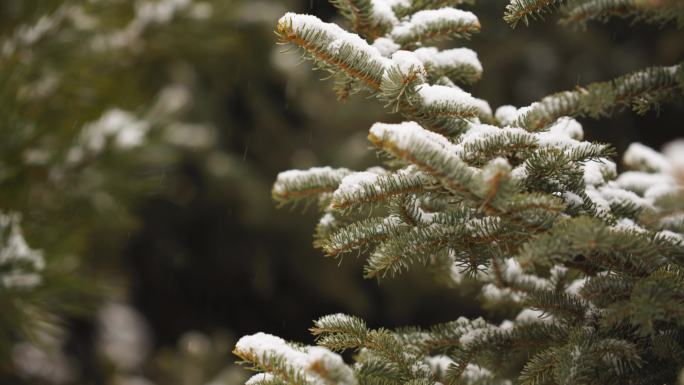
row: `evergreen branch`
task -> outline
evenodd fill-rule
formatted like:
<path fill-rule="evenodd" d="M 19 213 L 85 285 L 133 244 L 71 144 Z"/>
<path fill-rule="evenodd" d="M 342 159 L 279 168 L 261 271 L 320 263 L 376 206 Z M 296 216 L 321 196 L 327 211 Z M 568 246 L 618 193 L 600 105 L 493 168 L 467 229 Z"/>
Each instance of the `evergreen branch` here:
<path fill-rule="evenodd" d="M 314 322 L 314 326 L 310 330 L 312 334 L 316 337 L 316 342 L 320 345 L 335 351 L 340 351 L 348 349 L 355 349 L 364 345 L 368 332 L 365 322 L 360 318 L 343 314 L 334 314 L 322 317 Z"/>
<path fill-rule="evenodd" d="M 559 291 L 539 290 L 534 290 L 529 295 L 527 301 L 527 305 L 531 307 L 542 311 L 547 314 L 553 315 L 557 319 L 568 321 L 572 324 L 577 323 L 584 320 L 586 314 L 589 307 L 587 302 L 576 296 Z"/>
<path fill-rule="evenodd" d="M 381 244 L 370 257 L 364 269 L 364 273 L 367 278 L 374 277 L 383 277 L 389 274 L 393 276 L 407 269 L 412 263 L 424 263 L 429 258 L 448 252 L 447 246 L 451 245 L 467 250 L 471 266 L 475 268 L 488 258 L 490 252 L 489 248 L 493 239 L 500 239 L 506 232 L 498 217 L 485 217 L 481 218 L 471 217 L 468 209 L 461 209 L 449 212 L 435 214 L 430 224 L 423 227 L 416 227 L 388 239 Z"/>
<path fill-rule="evenodd" d="M 306 170 L 291 170 L 279 173 L 272 189 L 272 196 L 280 205 L 318 196 L 323 193 L 335 191 L 345 176 L 351 174 L 351 171 L 343 168 L 339 169 L 335 169 L 328 167 L 316 167 Z"/>
<path fill-rule="evenodd" d="M 360 318 L 339 314 L 335 314 L 320 318 L 311 330 L 316 337 L 318 344 L 335 350 L 354 349 L 366 348 L 382 359 L 383 361 L 371 363 L 371 366 L 384 368 L 388 365 L 398 371 L 399 379 L 406 381 L 419 378 L 412 368 L 416 366 L 419 358 L 406 353 L 397 335 L 386 329 L 368 330 L 364 322 Z"/>
<path fill-rule="evenodd" d="M 478 196 L 481 201 L 480 205 L 486 213 L 493 214 L 505 211 L 512 196 L 514 196 L 519 190 L 517 181 L 511 178 L 511 168 L 507 161 L 503 158 L 496 158 L 488 163 L 475 178 L 474 183 L 474 194 Z"/>
<path fill-rule="evenodd" d="M 480 28 L 479 22 L 476 16 L 469 12 L 447 7 L 436 10 L 425 10 L 419 11 L 412 15 L 410 19 L 394 27 L 390 33 L 391 38 L 403 48 L 408 48 L 422 44 L 430 41 L 441 40 L 448 38 L 468 38 L 472 33 L 479 32 Z"/>
<path fill-rule="evenodd" d="M 282 42 L 290 42 L 303 49 L 318 67 L 334 74 L 341 71 L 351 78 L 359 80 L 363 82 L 372 89 L 379 89 L 382 77 L 385 70 L 385 63 L 386 59 L 381 56 L 379 52 L 356 35 L 348 33 L 335 24 L 325 23 L 313 16 L 288 13 L 279 20 L 276 31 Z"/>
<path fill-rule="evenodd" d="M 284 385 L 288 383 L 284 381 L 281 378 L 277 377 L 272 374 L 268 373 L 258 373 L 249 378 L 245 383 L 245 385 Z"/>
<path fill-rule="evenodd" d="M 565 210 L 566 206 L 562 200 L 554 196 L 536 193 L 528 193 L 524 194 L 517 194 L 511 198 L 507 205 L 505 215 L 506 219 L 523 226 L 531 231 L 536 232 L 550 228 L 554 222 L 558 219 L 561 213 Z"/>
<path fill-rule="evenodd" d="M 665 260 L 653 241 L 647 236 L 631 231 L 622 231 L 609 228 L 599 220 L 588 217 L 579 217 L 571 219 L 560 221 L 548 232 L 525 244 L 520 254 L 520 259 L 526 263 L 533 262 L 549 266 L 558 263 L 578 263 L 603 270 L 612 270 L 636 276 L 645 276 L 664 264 Z"/>
<path fill-rule="evenodd" d="M 411 226 L 416 226 L 423 222 L 420 213 L 420 209 L 415 201 L 415 198 L 408 194 L 404 194 L 399 197 L 400 198 L 395 200 L 395 204 L 390 206 L 390 211 L 395 215 L 399 217 L 403 222 L 408 224 Z"/>
<path fill-rule="evenodd" d="M 454 233 L 453 229 L 416 227 L 396 237 L 391 238 L 382 243 L 369 258 L 364 268 L 364 278 L 385 277 L 388 273 L 393 276 L 403 271 L 408 269 L 409 265 L 418 262 L 424 262 L 429 256 L 444 250 L 450 238 Z"/>
<path fill-rule="evenodd" d="M 418 48 L 414 52 L 422 61 L 429 76 L 429 81 L 434 82 L 444 76 L 455 83 L 472 84 L 481 78 L 482 74 L 482 66 L 475 52 L 467 48 L 458 48 L 440 51 L 433 47 Z"/>
<path fill-rule="evenodd" d="M 458 320 L 446 323 L 434 325 L 428 331 L 419 331 L 420 339 L 418 343 L 421 350 L 424 354 L 445 353 L 461 348 L 461 338 L 471 332 L 482 329 L 487 328 L 491 326 L 481 318 L 469 320 L 461 316 Z"/>
<path fill-rule="evenodd" d="M 387 3 L 382 0 L 330 0 L 331 4 L 337 8 L 342 16 L 348 19 L 352 26 L 352 30 L 358 34 L 368 39 L 373 40 L 382 35 L 395 24 L 398 23 L 397 17 Z"/>
<path fill-rule="evenodd" d="M 358 378 L 360 383 L 366 385 L 404 385 L 404 376 L 396 364 L 387 361 L 369 351 L 365 351 L 358 354 L 357 367 Z"/>
<path fill-rule="evenodd" d="M 393 8 L 399 19 L 422 10 L 433 9 L 437 9 L 445 7 L 454 7 L 465 4 L 470 5 L 474 3 L 474 0 L 411 0 L 403 2 L 398 0 Z"/>
<path fill-rule="evenodd" d="M 540 385 L 555 384 L 553 371 L 557 364 L 558 359 L 554 348 L 550 348 L 538 353 L 529 359 L 521 371 L 517 381 L 522 385 Z"/>
<path fill-rule="evenodd" d="M 684 68 L 682 64 L 669 67 L 652 67 L 626 75 L 607 82 L 593 83 L 574 91 L 564 91 L 544 98 L 539 102 L 531 105 L 529 110 L 516 121 L 517 125 L 531 131 L 541 131 L 562 116 L 588 116 L 596 118 L 610 114 L 614 109 L 627 107 L 649 97 L 659 102 L 664 95 L 676 95 L 681 97 L 684 84 L 681 79 Z"/>
<path fill-rule="evenodd" d="M 629 277 L 622 276 L 618 276 L 611 274 L 603 274 L 588 279 L 580 290 L 580 295 L 586 300 L 591 302 L 600 307 L 606 307 L 614 303 L 620 302 L 628 299 L 634 285 L 634 280 Z"/>
<path fill-rule="evenodd" d="M 353 223 L 335 232 L 322 242 L 321 246 L 328 256 L 339 256 L 340 254 L 369 247 L 372 244 L 381 242 L 385 240 L 390 236 L 395 235 L 403 229 L 401 222 L 397 217 L 389 217 L 385 218 L 371 218 Z"/>
<path fill-rule="evenodd" d="M 322 382 L 344 385 L 359 385 L 352 369 L 346 365 L 340 356 L 324 348 L 318 347 L 305 347 L 295 346 L 286 342 L 281 338 L 262 333 L 258 333 L 253 335 L 242 337 L 237 343 L 233 352 L 245 361 L 252 364 L 254 368 L 271 374 L 288 384 L 299 385 L 318 385 Z"/>
<path fill-rule="evenodd" d="M 641 335 L 653 334 L 657 324 L 668 323 L 681 328 L 684 323 L 681 319 L 684 315 L 684 279 L 678 269 L 661 268 L 650 275 L 639 280 L 633 286 L 628 299 L 610 304 L 607 309 L 604 321 L 608 324 L 616 324 L 623 320 L 627 320 L 636 327 Z"/>
<path fill-rule="evenodd" d="M 507 128 L 497 129 L 492 134 L 476 135 L 471 135 L 473 139 L 466 139 L 462 138 L 460 144 L 463 150 L 461 156 L 464 161 L 473 166 L 480 166 L 489 161 L 496 158 L 501 157 L 506 159 L 514 165 L 517 165 L 530 156 L 539 148 L 539 142 L 533 135 L 519 128 Z"/>
<path fill-rule="evenodd" d="M 390 174 L 384 175 L 380 175 L 369 173 L 361 173 L 351 174 L 344 178 L 334 194 L 331 203 L 333 208 L 337 210 L 346 209 L 352 207 L 357 207 L 363 204 L 386 201 L 394 196 L 403 194 L 419 192 L 423 190 L 428 176 L 412 168 L 406 168 Z"/>
<path fill-rule="evenodd" d="M 426 85 L 421 73 L 425 69 L 414 70 L 407 72 L 402 70 L 397 66 L 391 66 L 386 73 L 381 86 L 381 91 L 378 96 L 384 102 L 386 107 L 391 107 L 393 112 L 400 112 L 407 118 L 418 122 L 429 130 L 446 135 L 453 135 L 463 131 L 466 123 L 463 119 L 475 117 L 478 113 L 478 102 L 468 94 L 454 88 L 456 94 L 465 96 L 461 99 L 445 100 L 437 106 L 430 106 L 423 102 L 423 98 L 418 94 L 417 89 Z M 456 87 L 449 81 L 452 86 L 441 86 L 445 88 Z"/>
<path fill-rule="evenodd" d="M 475 172 L 471 169 L 456 156 L 451 143 L 441 135 L 425 130 L 414 122 L 407 122 L 397 125 L 377 123 L 370 130 L 369 139 L 375 146 L 386 151 L 396 157 L 410 162 L 441 181 L 446 188 L 457 194 L 472 197 L 472 182 Z"/>
<path fill-rule="evenodd" d="M 662 25 L 671 22 L 675 22 L 678 28 L 684 27 L 684 4 L 676 0 L 571 0 L 566 3 L 562 10 L 564 16 L 559 23 L 569 25 L 577 25 L 585 27 L 587 22 L 592 20 L 607 21 L 612 17 L 631 18 L 636 22 L 641 21 Z"/>
<path fill-rule="evenodd" d="M 537 17 L 542 18 L 543 13 L 548 12 L 550 8 L 555 8 L 560 3 L 565 0 L 510 0 L 509 4 L 506 7 L 506 11 L 503 19 L 514 28 L 522 20 L 525 25 L 529 25 L 529 18 L 536 19 Z"/>
<path fill-rule="evenodd" d="M 634 343 L 624 339 L 604 337 L 589 328 L 577 328 L 569 337 L 567 344 L 556 349 L 557 363 L 554 373 L 556 381 L 568 381 L 568 383 L 587 383 L 595 379 L 602 382 L 623 383 L 633 376 L 645 363 L 644 359 L 640 356 L 638 346 Z"/>
<path fill-rule="evenodd" d="M 416 93 L 414 99 L 419 107 L 415 115 L 420 119 L 449 118 L 466 118 L 474 116 L 479 116 L 486 120 L 491 118 L 492 112 L 487 102 L 476 98 L 457 87 L 452 87 L 437 85 L 422 84 L 416 88 Z"/>

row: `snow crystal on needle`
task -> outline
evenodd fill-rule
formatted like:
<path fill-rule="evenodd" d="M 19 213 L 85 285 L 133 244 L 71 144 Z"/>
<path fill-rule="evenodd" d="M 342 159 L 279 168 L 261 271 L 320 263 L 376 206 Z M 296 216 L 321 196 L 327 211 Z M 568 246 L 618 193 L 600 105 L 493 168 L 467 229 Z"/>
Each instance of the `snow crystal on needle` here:
<path fill-rule="evenodd" d="M 245 383 L 245 385 L 257 385 L 264 382 L 269 382 L 275 379 L 275 376 L 269 373 L 259 373 L 250 377 Z"/>
<path fill-rule="evenodd" d="M 377 189 L 376 182 L 379 176 L 378 174 L 365 171 L 363 172 L 357 172 L 346 176 L 342 180 L 336 191 L 333 194 L 333 199 L 338 200 L 343 200 L 345 196 L 361 193 L 368 187 Z"/>
<path fill-rule="evenodd" d="M 467 48 L 458 48 L 441 51 L 433 47 L 427 47 L 425 48 L 420 48 L 414 51 L 423 63 L 438 67 L 448 67 L 462 65 L 469 65 L 475 68 L 479 71 L 482 71 L 482 66 L 475 51 Z"/>
<path fill-rule="evenodd" d="M 341 176 L 349 173 L 352 171 L 345 169 L 334 169 L 328 166 L 324 167 L 315 167 L 305 170 L 289 170 L 278 173 L 273 189 L 274 193 L 283 193 L 287 191 L 289 185 L 296 185 L 307 181 L 308 180 L 328 177 L 337 174 Z"/>
<path fill-rule="evenodd" d="M 597 210 L 601 212 L 610 212 L 610 204 L 594 186 L 590 185 L 586 188 L 585 192 L 587 196 L 595 205 Z"/>
<path fill-rule="evenodd" d="M 522 322 L 540 322 L 548 321 L 550 317 L 542 318 L 544 314 L 542 311 L 530 309 L 529 308 L 521 311 L 516 317 L 515 321 Z"/>
<path fill-rule="evenodd" d="M 392 36 L 403 36 L 415 33 L 420 34 L 436 23 L 453 21 L 465 24 L 479 24 L 478 18 L 471 12 L 461 10 L 448 7 L 434 10 L 425 10 L 417 12 L 411 17 L 409 21 L 404 22 L 395 27 L 391 32 Z"/>
<path fill-rule="evenodd" d="M 553 125 L 549 127 L 547 131 L 555 135 L 560 135 L 568 137 L 577 140 L 582 140 L 584 135 L 583 129 L 581 125 L 577 120 L 567 117 L 562 117 L 558 119 Z"/>
<path fill-rule="evenodd" d="M 322 370 L 324 374 L 338 384 L 351 385 L 356 385 L 357 383 L 352 370 L 346 366 L 340 356 L 322 347 L 312 347 L 294 348 L 281 338 L 261 332 L 255 334 L 242 337 L 235 346 L 235 351 L 243 355 L 256 358 L 266 364 L 271 364 L 270 359 L 282 359 L 284 363 L 305 377 L 308 383 L 325 385 L 327 378 L 322 378 L 319 374 Z"/>
<path fill-rule="evenodd" d="M 238 352 L 248 354 L 255 356 L 267 358 L 269 353 L 284 357 L 290 364 L 305 367 L 308 360 L 306 353 L 296 350 L 289 345 L 282 338 L 261 332 L 252 335 L 244 336 L 236 343 L 235 350 Z"/>
<path fill-rule="evenodd" d="M 443 355 L 438 355 L 436 356 L 428 357 L 427 359 L 428 363 L 432 370 L 436 373 L 446 373 L 447 370 L 450 364 L 452 364 L 454 361 L 447 356 Z"/>
<path fill-rule="evenodd" d="M 371 58 L 385 64 L 385 59 L 376 48 L 368 44 L 367 42 L 357 35 L 346 31 L 337 25 L 332 23 L 325 23 L 315 16 L 303 14 L 299 14 L 288 12 L 278 22 L 279 25 L 290 25 L 293 31 L 300 31 L 308 29 L 312 29 L 318 31 L 322 31 L 332 39 L 329 48 L 332 52 L 339 51 L 344 44 L 349 45 L 365 53 Z"/>
<path fill-rule="evenodd" d="M 371 127 L 370 132 L 375 137 L 390 141 L 400 148 L 412 148 L 419 144 L 428 142 L 439 146 L 446 149 L 454 146 L 443 136 L 438 134 L 424 129 L 416 122 L 404 122 L 399 124 L 376 123 Z"/>
<path fill-rule="evenodd" d="M 632 231 L 642 233 L 647 231 L 647 230 L 637 224 L 632 220 L 628 218 L 621 218 L 616 224 L 614 227 L 616 229 L 626 231 Z"/>
<path fill-rule="evenodd" d="M 573 206 L 582 206 L 583 202 L 582 198 L 578 195 L 577 194 L 570 191 L 564 191 L 562 196 L 566 204 L 567 204 L 572 207 Z"/>
<path fill-rule="evenodd" d="M 394 53 L 391 57 L 392 62 L 399 70 L 403 75 L 408 75 L 412 72 L 420 74 L 420 78 L 424 81 L 425 70 L 423 66 L 423 63 L 415 53 L 410 51 L 401 50 Z"/>
<path fill-rule="evenodd" d="M 439 85 L 433 85 L 423 84 L 416 89 L 424 104 L 428 106 L 436 106 L 453 103 L 454 104 L 474 107 L 486 114 L 491 115 L 491 109 L 486 101 L 474 97 L 469 93 L 464 91 L 459 88 Z"/>
<path fill-rule="evenodd" d="M 615 163 L 609 160 L 605 159 L 601 159 L 600 161 L 596 161 L 592 160 L 585 163 L 584 170 L 584 180 L 586 184 L 591 185 L 599 185 L 604 184 L 606 180 L 605 176 L 615 176 L 617 172 Z"/>
<path fill-rule="evenodd" d="M 489 333 L 494 328 L 488 327 L 473 329 L 469 331 L 462 335 L 459 339 L 460 344 L 465 347 L 479 338 Z"/>

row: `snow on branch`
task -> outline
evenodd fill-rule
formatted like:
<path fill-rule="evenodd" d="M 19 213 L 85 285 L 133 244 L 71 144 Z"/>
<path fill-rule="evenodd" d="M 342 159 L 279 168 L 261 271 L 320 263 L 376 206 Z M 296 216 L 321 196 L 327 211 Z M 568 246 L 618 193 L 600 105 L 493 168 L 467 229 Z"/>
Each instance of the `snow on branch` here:
<path fill-rule="evenodd" d="M 458 193 L 469 194 L 474 171 L 469 167 L 458 157 L 455 146 L 443 136 L 424 129 L 415 122 L 405 122 L 400 124 L 393 124 L 375 123 L 370 130 L 369 139 L 373 144 L 400 159 L 406 160 L 442 181 L 446 187 Z"/>
<path fill-rule="evenodd" d="M 421 43 L 449 38 L 467 38 L 471 34 L 479 31 L 480 27 L 479 20 L 473 13 L 449 7 L 445 7 L 437 10 L 425 10 L 417 12 L 411 16 L 409 20 L 402 22 L 393 28 L 390 34 L 391 38 L 397 43 L 403 47 L 409 47 Z"/>
<path fill-rule="evenodd" d="M 41 251 L 30 248 L 24 236 L 20 223 L 20 215 L 16 213 L 5 214 L 0 212 L 0 290 L 19 289 L 30 289 L 40 284 L 42 280 L 40 273 L 45 268 L 45 260 Z"/>
<path fill-rule="evenodd" d="M 504 16 L 504 20 L 514 27 L 521 21 L 526 25 L 529 25 L 529 19 L 541 18 L 543 14 L 554 8 L 564 0 L 510 0 L 509 4 L 506 7 L 506 11 Z"/>
<path fill-rule="evenodd" d="M 576 25 L 585 26 L 587 22 L 594 20 L 601 21 L 608 21 L 611 17 L 629 18 L 635 21 L 641 21 L 661 25 L 673 22 L 680 28 L 684 27 L 684 3 L 678 0 L 649 1 L 631 0 L 569 0 L 562 8 L 563 17 L 560 24 L 569 25 Z"/>
<path fill-rule="evenodd" d="M 590 84 L 577 90 L 560 92 L 546 97 L 522 111 L 514 124 L 531 131 L 539 131 L 544 129 L 562 116 L 588 116 L 595 117 L 606 116 L 614 110 L 619 108 L 630 107 L 638 113 L 642 114 L 665 100 L 670 100 L 674 98 L 681 98 L 684 93 L 684 66 L 680 64 L 668 67 L 652 67 L 619 77 L 611 81 Z"/>
<path fill-rule="evenodd" d="M 384 72 L 387 59 L 383 57 L 375 47 L 371 46 L 356 34 L 347 32 L 335 24 L 323 22 L 315 16 L 287 13 L 279 20 L 276 31 L 283 42 L 290 42 L 305 50 L 319 67 L 333 73 L 343 72 L 351 78 L 362 81 L 372 88 L 379 89 L 382 76 Z"/>
<path fill-rule="evenodd" d="M 320 194 L 328 192 L 334 192 L 344 177 L 352 173 L 346 168 L 335 169 L 328 167 L 314 167 L 307 170 L 290 170 L 279 173 L 272 189 L 272 195 L 275 200 L 282 204 L 296 201 L 301 199 L 314 197 Z"/>
<path fill-rule="evenodd" d="M 340 12 L 342 16 L 349 20 L 353 31 L 372 40 L 383 35 L 394 25 L 398 23 L 398 19 L 394 12 L 390 3 L 384 0 L 331 0 L 332 5 L 336 7 Z"/>
<path fill-rule="evenodd" d="M 295 347 L 281 338 L 260 332 L 252 335 L 242 337 L 237 343 L 233 353 L 257 368 L 278 378 L 287 383 L 294 383 L 312 385 L 326 385 L 332 383 L 343 385 L 358 385 L 357 380 L 352 369 L 343 362 L 342 357 L 322 347 Z M 266 379 L 262 378 L 253 381 L 262 381 Z"/>
<path fill-rule="evenodd" d="M 456 83 L 471 84 L 480 79 L 482 72 L 482 66 L 475 51 L 467 48 L 458 48 L 440 51 L 436 48 L 432 47 L 426 47 L 415 50 L 415 53 L 425 66 L 427 71 L 432 79 L 437 79 L 442 76 L 445 76 Z"/>
<path fill-rule="evenodd" d="M 337 189 L 333 194 L 331 204 L 333 208 L 338 210 L 370 203 L 387 201 L 392 197 L 397 195 L 422 191 L 427 181 L 427 176 L 412 167 L 410 167 L 385 175 L 379 175 L 374 173 L 364 172 L 351 174 L 345 177 Z"/>
<path fill-rule="evenodd" d="M 490 106 L 486 101 L 474 97 L 469 93 L 464 91 L 459 88 L 439 85 L 433 85 L 423 84 L 416 88 L 417 93 L 421 100 L 424 114 L 435 117 L 450 117 L 491 116 L 492 112 Z"/>

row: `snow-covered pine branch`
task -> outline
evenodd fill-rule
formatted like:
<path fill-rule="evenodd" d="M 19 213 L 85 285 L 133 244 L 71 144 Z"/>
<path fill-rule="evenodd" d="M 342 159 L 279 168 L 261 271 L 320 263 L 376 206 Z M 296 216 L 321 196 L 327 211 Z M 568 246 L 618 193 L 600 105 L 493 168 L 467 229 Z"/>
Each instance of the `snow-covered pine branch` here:
<path fill-rule="evenodd" d="M 631 19 L 636 22 L 642 21 L 655 24 L 662 25 L 673 22 L 680 28 L 684 27 L 684 4 L 677 0 L 653 1 L 625 0 L 569 0 L 562 6 L 561 11 L 563 18 L 559 21 L 565 25 L 576 25 L 585 26 L 587 22 L 594 20 L 603 22 L 615 17 Z"/>
<path fill-rule="evenodd" d="M 392 159 L 385 167 L 358 171 L 323 168 L 282 173 L 274 185 L 274 198 L 280 202 L 318 198 L 321 215 L 314 244 L 333 257 L 352 252 L 367 256 L 363 275 L 377 279 L 397 275 L 417 265 L 429 266 L 431 272 L 446 275 L 453 285 L 476 284 L 484 308 L 505 312 L 507 319 L 498 325 L 463 318 L 427 329 L 369 329 L 361 319 L 337 313 L 317 320 L 312 330 L 320 346 L 334 350 L 355 349 L 354 380 L 379 385 L 418 384 L 546 383 L 626 383 L 637 377 L 648 383 L 671 383 L 677 373 L 684 308 L 684 161 L 672 151 L 661 153 L 636 143 L 625 152 L 623 162 L 630 171 L 618 172 L 611 146 L 584 140 L 582 125 L 572 117 L 605 116 L 617 108 L 631 106 L 640 113 L 658 103 L 681 97 L 684 74 L 681 64 L 669 67 L 653 67 L 604 82 L 552 95 L 526 107 L 502 106 L 493 114 L 489 105 L 456 86 L 479 79 L 483 70 L 475 52 L 465 49 L 440 50 L 422 45 L 445 32 L 455 35 L 480 29 L 475 15 L 443 6 L 458 3 L 426 0 L 358 1 L 334 2 L 368 41 L 352 37 L 338 27 L 308 16 L 288 14 L 279 22 L 279 33 L 300 47 L 321 66 L 345 81 L 365 83 L 369 91 L 408 120 L 400 124 L 376 123 L 370 129 L 368 140 Z M 306 358 L 310 348 L 283 347 L 284 341 L 270 340 L 274 348 L 299 351 L 268 367 L 269 358 L 247 357 L 268 375 L 252 379 L 253 383 L 275 384 L 308 381 Z M 535 17 L 562 2 L 546 0 L 511 0 L 505 19 L 513 24 Z M 235 349 L 245 359 L 245 348 Z"/>
<path fill-rule="evenodd" d="M 514 27 L 521 21 L 526 25 L 529 25 L 529 19 L 542 18 L 543 14 L 552 10 L 565 0 L 510 0 L 509 4 L 506 7 L 506 11 L 504 16 L 504 20 Z"/>
<path fill-rule="evenodd" d="M 605 82 L 593 83 L 574 91 L 564 91 L 545 97 L 539 102 L 533 104 L 523 111 L 519 111 L 519 115 L 514 124 L 531 131 L 539 131 L 544 129 L 559 118 L 563 116 L 581 117 L 585 116 L 596 117 L 607 116 L 616 109 L 630 107 L 639 113 L 643 113 L 663 102 L 682 97 L 684 90 L 684 65 L 682 63 L 672 66 L 652 67 L 619 77 L 613 80 Z"/>

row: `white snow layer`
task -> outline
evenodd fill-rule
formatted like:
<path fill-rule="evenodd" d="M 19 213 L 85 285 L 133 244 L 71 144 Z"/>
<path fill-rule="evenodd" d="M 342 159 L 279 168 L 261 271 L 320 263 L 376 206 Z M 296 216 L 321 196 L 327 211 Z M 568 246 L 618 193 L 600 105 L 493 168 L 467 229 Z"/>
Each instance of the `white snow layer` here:
<path fill-rule="evenodd" d="M 517 118 L 517 111 L 518 111 L 516 107 L 511 105 L 504 105 L 497 108 L 495 112 L 495 117 L 502 125 L 507 126 L 512 124 Z"/>
<path fill-rule="evenodd" d="M 448 149 L 453 147 L 452 143 L 447 140 L 444 136 L 438 134 L 424 129 L 417 122 L 405 122 L 397 124 L 376 123 L 370 128 L 370 133 L 376 137 L 394 144 L 398 147 L 403 149 L 412 148 L 426 144 L 439 146 L 444 149 Z"/>
<path fill-rule="evenodd" d="M 382 24 L 387 24 L 394 25 L 398 23 L 398 20 L 394 12 L 393 12 L 391 4 L 390 4 L 384 0 L 371 0 L 372 12 L 372 17 L 377 23 Z"/>
<path fill-rule="evenodd" d="M 346 168 L 336 169 L 326 166 L 324 167 L 315 167 L 305 170 L 289 170 L 279 173 L 274 184 L 273 191 L 276 193 L 282 193 L 286 192 L 289 186 L 295 186 L 308 180 L 334 176 L 336 173 L 339 178 L 347 175 L 352 172 Z"/>
<path fill-rule="evenodd" d="M 421 75 L 421 80 L 424 81 L 425 70 L 423 64 L 423 63 L 420 59 L 414 52 L 402 50 L 400 50 L 391 55 L 392 63 L 397 67 L 402 74 L 407 76 L 411 73 L 417 73 Z"/>
<path fill-rule="evenodd" d="M 336 190 L 333 194 L 333 200 L 342 200 L 351 195 L 362 193 L 368 188 L 378 190 L 379 188 L 376 183 L 379 175 L 375 173 L 365 171 L 363 172 L 358 172 L 345 176 Z"/>
<path fill-rule="evenodd" d="M 439 23 L 450 22 L 460 23 L 466 25 L 479 25 L 478 18 L 471 12 L 461 10 L 448 7 L 439 9 L 419 11 L 412 15 L 410 19 L 399 24 L 390 32 L 392 36 L 398 38 L 410 36 L 416 34 L 420 34 L 424 32 L 434 25 Z"/>
<path fill-rule="evenodd" d="M 491 115 L 492 111 L 489 105 L 486 101 L 473 97 L 470 93 L 464 91 L 459 88 L 439 85 L 432 85 L 424 84 L 417 87 L 417 91 L 422 100 L 424 105 L 436 107 L 446 105 L 460 105 L 469 107 L 473 107 L 487 115 Z"/>
<path fill-rule="evenodd" d="M 30 248 L 24 236 L 20 223 L 20 215 L 15 213 L 6 214 L 0 212 L 0 288 L 3 286 L 8 289 L 12 288 L 23 289 L 30 289 L 40 284 L 42 280 L 40 273 L 45 268 L 45 261 L 42 251 Z"/>
<path fill-rule="evenodd" d="M 370 45 L 357 34 L 347 32 L 336 24 L 323 22 L 317 17 L 310 15 L 289 12 L 280 18 L 278 24 L 284 25 L 288 25 L 295 31 L 302 31 L 310 29 L 324 32 L 332 40 L 329 45 L 329 49 L 334 52 L 340 50 L 343 46 L 348 45 L 359 51 L 364 52 L 370 58 L 382 63 L 386 63 L 386 58 L 383 57 L 378 49 Z"/>
<path fill-rule="evenodd" d="M 427 47 L 423 48 L 420 48 L 414 51 L 416 54 L 424 64 L 436 67 L 454 67 L 464 65 L 470 66 L 481 72 L 483 69 L 476 52 L 467 48 L 457 48 L 440 51 L 434 47 Z"/>
<path fill-rule="evenodd" d="M 380 37 L 375 40 L 372 45 L 375 48 L 384 56 L 387 57 L 391 56 L 394 52 L 398 51 L 401 47 L 399 44 L 395 43 L 392 39 L 384 37 Z"/>
<path fill-rule="evenodd" d="M 668 172 L 672 169 L 670 163 L 665 156 L 650 148 L 639 143 L 632 143 L 625 152 L 623 159 L 624 164 L 630 168 L 645 171 Z"/>
<path fill-rule="evenodd" d="M 255 334 L 242 337 L 237 343 L 235 347 L 236 352 L 248 357 L 252 357 L 262 363 L 268 365 L 273 359 L 282 359 L 287 366 L 304 377 L 307 383 L 314 384 L 326 385 L 330 379 L 334 379 L 336 383 L 344 385 L 357 385 L 353 370 L 346 365 L 340 356 L 322 347 L 301 347 L 295 348 L 279 337 L 260 332 Z M 325 377 L 320 374 L 324 373 Z"/>

